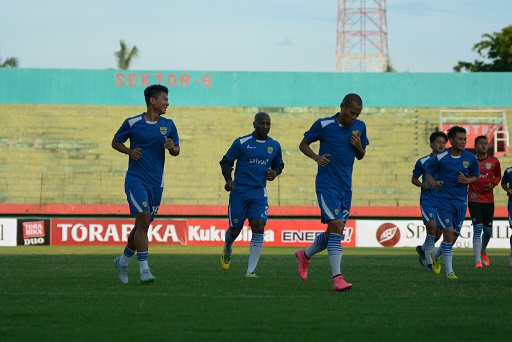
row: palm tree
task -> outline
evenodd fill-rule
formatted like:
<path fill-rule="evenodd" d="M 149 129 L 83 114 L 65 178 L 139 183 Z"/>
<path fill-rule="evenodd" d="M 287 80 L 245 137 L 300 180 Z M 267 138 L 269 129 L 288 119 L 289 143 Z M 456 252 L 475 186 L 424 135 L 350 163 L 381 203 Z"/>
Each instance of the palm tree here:
<path fill-rule="evenodd" d="M 15 68 L 19 66 L 19 60 L 15 57 L 9 57 L 2 63 L 0 58 L 0 67 L 6 68 L 8 67 Z"/>
<path fill-rule="evenodd" d="M 135 46 L 130 50 L 126 44 L 123 40 L 120 40 L 120 50 L 114 53 L 117 59 L 118 68 L 124 70 L 130 69 L 129 68 L 133 58 L 138 57 L 138 48 Z"/>

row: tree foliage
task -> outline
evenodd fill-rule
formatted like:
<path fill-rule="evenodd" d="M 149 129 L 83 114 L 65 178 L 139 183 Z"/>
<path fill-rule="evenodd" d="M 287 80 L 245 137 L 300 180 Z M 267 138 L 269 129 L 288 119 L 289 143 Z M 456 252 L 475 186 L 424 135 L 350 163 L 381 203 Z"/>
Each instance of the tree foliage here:
<path fill-rule="evenodd" d="M 454 71 L 459 72 L 463 70 L 471 72 L 489 72 L 512 71 L 512 25 L 502 28 L 502 32 L 494 32 L 492 35 L 487 33 L 482 35 L 483 40 L 477 43 L 473 46 L 472 50 L 477 52 L 482 58 L 487 58 L 491 63 L 486 63 L 481 60 L 476 60 L 472 63 L 468 62 L 459 61 L 457 65 L 454 67 Z"/>
<path fill-rule="evenodd" d="M 130 50 L 126 43 L 122 40 L 120 40 L 120 50 L 114 53 L 114 54 L 117 59 L 117 64 L 119 69 L 125 70 L 129 69 L 131 63 L 134 58 L 138 57 L 139 49 L 134 45 Z"/>
<path fill-rule="evenodd" d="M 19 66 L 19 60 L 15 57 L 10 57 L 3 61 L 0 59 L 0 67 L 5 68 L 9 68 L 7 67 L 14 68 L 15 68 Z"/>

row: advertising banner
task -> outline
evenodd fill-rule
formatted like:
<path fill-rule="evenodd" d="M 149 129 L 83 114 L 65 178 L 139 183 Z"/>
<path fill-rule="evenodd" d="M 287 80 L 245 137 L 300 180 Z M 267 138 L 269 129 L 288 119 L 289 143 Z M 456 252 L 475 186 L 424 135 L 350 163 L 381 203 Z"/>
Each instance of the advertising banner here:
<path fill-rule="evenodd" d="M 412 247 L 423 244 L 426 234 L 426 228 L 421 220 L 357 220 L 358 232 L 357 247 Z M 496 220 L 493 224 L 493 236 L 488 244 L 488 248 L 510 248 L 509 238 L 510 238 L 509 222 L 505 220 Z M 473 248 L 473 228 L 470 220 L 465 220 L 460 235 L 453 247 L 460 248 Z M 441 244 L 439 240 L 436 245 Z"/>
<path fill-rule="evenodd" d="M 59 219 L 52 219 L 51 232 L 52 230 L 51 241 L 52 245 L 125 245 L 128 239 L 128 236 L 134 225 L 134 219 Z M 185 238 L 186 220 L 166 220 L 162 219 L 153 221 L 149 228 L 148 233 L 149 242 L 154 245 L 162 245 L 185 244 Z"/>
<path fill-rule="evenodd" d="M 322 224 L 319 220 L 269 220 L 265 226 L 264 237 L 264 246 L 297 247 L 303 247 L 308 246 L 315 240 L 316 236 L 326 230 L 326 225 Z M 225 219 L 189 219 L 187 222 L 187 245 L 198 245 L 223 246 L 225 237 L 225 232 L 228 227 L 228 221 Z M 342 242 L 344 246 L 351 247 L 356 246 L 356 221 L 349 220 L 346 225 Z M 250 228 L 246 223 L 236 241 L 236 246 L 249 246 L 252 235 Z"/>
<path fill-rule="evenodd" d="M 17 219 L 0 219 L 0 246 L 17 246 Z"/>
<path fill-rule="evenodd" d="M 50 228 L 50 219 L 17 219 L 17 245 L 23 246 L 40 245 L 50 245 L 50 239 L 51 235 Z"/>

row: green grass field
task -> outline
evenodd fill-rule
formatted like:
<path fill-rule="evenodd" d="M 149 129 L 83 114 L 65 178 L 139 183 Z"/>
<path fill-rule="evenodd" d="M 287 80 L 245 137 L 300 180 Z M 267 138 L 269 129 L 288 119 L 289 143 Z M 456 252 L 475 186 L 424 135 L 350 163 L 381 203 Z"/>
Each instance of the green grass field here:
<path fill-rule="evenodd" d="M 226 273 L 219 267 L 220 248 L 175 246 L 165 247 L 150 247 L 150 266 L 158 281 L 150 285 L 141 285 L 138 280 L 138 264 L 135 259 L 130 266 L 130 284 L 124 285 L 118 281 L 113 259 L 122 252 L 122 247 L 18 247 L 0 248 L 0 341 L 251 341 L 510 341 L 512 334 L 512 267 L 508 265 L 509 249 L 490 250 L 491 268 L 475 269 L 472 250 L 454 249 L 454 268 L 459 280 L 447 280 L 443 271 L 437 276 L 420 267 L 415 251 L 411 248 L 394 249 L 344 248 L 343 269 L 346 279 L 354 285 L 351 292 L 338 293 L 333 291 L 328 255 L 324 252 L 312 258 L 308 281 L 301 281 L 296 272 L 295 248 L 264 248 L 258 268 L 259 279 L 244 278 L 249 249 L 235 246 L 232 266 Z"/>

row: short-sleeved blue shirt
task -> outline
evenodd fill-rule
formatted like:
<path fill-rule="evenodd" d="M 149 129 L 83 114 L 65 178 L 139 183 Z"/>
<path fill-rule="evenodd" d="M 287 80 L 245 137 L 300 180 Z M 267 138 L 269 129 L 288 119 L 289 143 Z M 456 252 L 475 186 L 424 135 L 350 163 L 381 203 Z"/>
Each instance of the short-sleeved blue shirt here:
<path fill-rule="evenodd" d="M 268 136 L 266 140 L 257 140 L 253 132 L 252 134 L 237 138 L 232 144 L 226 154 L 227 159 L 233 162 L 237 161 L 234 176 L 234 192 L 247 191 L 254 191 L 258 193 L 264 194 L 267 181 L 266 176 L 269 169 L 273 166 L 283 163 L 281 146 L 279 142 Z"/>
<path fill-rule="evenodd" d="M 140 181 L 147 187 L 163 187 L 163 176 L 165 160 L 165 140 L 164 136 L 173 140 L 176 146 L 180 143 L 176 126 L 172 120 L 160 116 L 157 122 L 147 122 L 143 113 L 125 120 L 113 138 L 119 142 L 124 143 L 130 138 L 130 149 L 140 148 L 142 153 L 141 157 L 137 161 L 129 158 L 128 169 L 126 175 L 126 182 L 133 181 Z"/>
<path fill-rule="evenodd" d="M 364 150 L 369 143 L 366 126 L 364 122 L 358 119 L 349 127 L 344 127 L 338 123 L 337 119 L 340 113 L 333 115 L 335 116 L 319 119 L 314 122 L 312 126 L 308 131 L 304 133 L 304 136 L 309 143 L 320 141 L 319 155 L 330 154 L 329 158 L 330 162 L 325 166 L 318 166 L 318 170 L 316 178 L 316 187 L 317 191 L 324 188 L 334 189 L 342 191 L 352 191 L 352 175 L 354 163 L 356 156 L 356 149 L 350 144 L 350 139 L 353 134 L 358 132 Z"/>
<path fill-rule="evenodd" d="M 441 153 L 437 154 L 430 162 L 427 166 L 427 172 L 431 175 L 438 175 L 439 180 L 443 181 L 443 185 L 438 189 L 437 198 L 450 201 L 457 200 L 462 201 L 467 203 L 468 189 L 468 184 L 463 184 L 458 182 L 457 179 L 461 171 L 466 178 L 473 176 L 479 176 L 480 174 L 478 162 L 475 155 L 463 149 L 461 156 L 453 156 L 449 153 L 451 149 L 447 149 Z"/>

